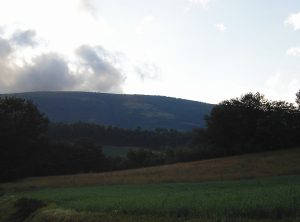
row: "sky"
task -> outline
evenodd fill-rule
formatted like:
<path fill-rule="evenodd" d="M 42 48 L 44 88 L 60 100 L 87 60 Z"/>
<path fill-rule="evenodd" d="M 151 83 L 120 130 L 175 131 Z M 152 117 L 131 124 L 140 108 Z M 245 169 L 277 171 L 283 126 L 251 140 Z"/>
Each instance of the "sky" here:
<path fill-rule="evenodd" d="M 213 103 L 236 97 L 249 92 L 260 92 L 270 99 L 294 102 L 296 93 L 300 88 L 300 0 L 139 0 L 0 0 L 0 93 L 35 91 L 84 91 L 133 94 L 160 95 Z"/>

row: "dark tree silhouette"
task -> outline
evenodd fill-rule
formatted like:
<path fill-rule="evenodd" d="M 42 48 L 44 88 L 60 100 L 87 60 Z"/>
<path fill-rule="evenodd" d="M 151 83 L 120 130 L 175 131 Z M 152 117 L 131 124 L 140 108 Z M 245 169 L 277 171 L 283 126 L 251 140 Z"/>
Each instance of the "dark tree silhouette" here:
<path fill-rule="evenodd" d="M 30 101 L 18 98 L 0 98 L 0 133 L 1 131 L 0 137 L 1 141 L 6 141 L 10 143 L 19 143 L 23 144 L 29 142 L 33 142 L 41 138 L 46 132 L 48 123 L 48 119 L 44 115 L 40 113 L 36 106 Z"/>
<path fill-rule="evenodd" d="M 283 101 L 269 101 L 262 95 L 258 93 L 257 94 L 249 93 L 237 98 L 224 101 L 217 105 L 213 108 L 211 114 L 206 117 L 207 126 L 207 130 L 198 137 L 205 143 L 214 145 L 214 149 L 218 149 L 219 154 L 224 155 L 228 155 L 241 153 L 261 151 L 270 149 L 287 148 L 299 145 L 300 113 L 293 104 Z"/>
<path fill-rule="evenodd" d="M 296 94 L 296 103 L 298 104 L 298 108 L 300 108 L 300 89 Z"/>
<path fill-rule="evenodd" d="M 35 152 L 39 144 L 43 139 L 47 129 L 48 120 L 44 115 L 40 113 L 36 106 L 31 102 L 23 99 L 10 97 L 11 98 L 0 98 L 0 165 L 1 170 L 0 179 L 11 178 L 16 178 L 24 174 L 33 169 L 29 169 L 31 165 L 26 163 L 29 162 L 35 157 Z"/>
<path fill-rule="evenodd" d="M 245 147 L 245 145 L 251 141 L 255 134 L 258 120 L 262 118 L 266 109 L 268 109 L 268 104 L 263 95 L 259 94 L 248 93 L 248 94 L 241 96 L 243 97 L 224 101 L 217 105 L 213 108 L 211 114 L 206 117 L 207 127 L 207 132 L 208 140 L 218 146 L 224 147 L 224 154 L 229 154 L 236 153 L 241 146 Z"/>

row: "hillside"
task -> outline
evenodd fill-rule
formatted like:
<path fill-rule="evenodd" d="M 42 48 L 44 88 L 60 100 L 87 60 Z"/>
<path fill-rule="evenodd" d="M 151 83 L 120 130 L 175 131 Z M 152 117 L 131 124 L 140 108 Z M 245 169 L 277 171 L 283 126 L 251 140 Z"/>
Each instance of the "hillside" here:
<path fill-rule="evenodd" d="M 203 103 L 194 101 L 158 96 L 132 95 L 80 92 L 30 92 L 28 93 L 9 94 L 14 96 L 32 100 L 37 105 L 40 110 L 48 116 L 51 121 L 56 122 L 63 122 L 68 123 L 81 121 L 103 125 L 110 125 L 125 128 L 133 128 L 140 127 L 145 129 L 166 128 L 171 128 L 179 130 L 190 130 L 197 127 L 205 127 L 204 116 L 209 113 L 213 106 L 212 104 Z"/>
<path fill-rule="evenodd" d="M 138 184 L 180 182 L 199 182 L 233 180 L 256 178 L 264 177 L 290 175 L 300 175 L 300 148 L 277 151 L 273 151 L 255 154 L 251 154 L 221 158 L 184 163 L 138 169 L 120 171 L 103 173 L 96 173 L 73 175 L 32 178 L 25 179 L 17 183 L 0 184 L 0 189 L 7 190 L 25 190 L 33 188 L 81 186 L 88 186 L 112 184 Z"/>

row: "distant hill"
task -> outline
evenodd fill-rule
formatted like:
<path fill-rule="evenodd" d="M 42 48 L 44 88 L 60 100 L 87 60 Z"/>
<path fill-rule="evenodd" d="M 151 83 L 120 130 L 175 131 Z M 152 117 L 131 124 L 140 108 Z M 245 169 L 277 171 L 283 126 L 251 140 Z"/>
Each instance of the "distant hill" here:
<path fill-rule="evenodd" d="M 204 116 L 209 113 L 213 106 L 212 104 L 160 96 L 132 95 L 82 92 L 29 92 L 27 93 L 9 94 L 9 96 L 14 96 L 32 100 L 37 105 L 41 112 L 45 113 L 52 122 L 61 122 L 70 123 L 79 121 L 104 125 L 110 125 L 125 128 L 133 128 L 140 127 L 145 129 L 166 128 L 171 128 L 179 130 L 190 130 L 196 127 L 205 127 Z"/>

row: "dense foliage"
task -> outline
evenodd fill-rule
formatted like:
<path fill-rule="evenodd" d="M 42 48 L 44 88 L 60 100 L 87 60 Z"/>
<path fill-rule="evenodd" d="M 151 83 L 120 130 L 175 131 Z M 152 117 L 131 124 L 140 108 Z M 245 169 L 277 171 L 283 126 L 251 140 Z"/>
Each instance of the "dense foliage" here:
<path fill-rule="evenodd" d="M 132 129 L 127 129 L 83 123 L 66 124 L 60 123 L 51 123 L 48 130 L 48 119 L 42 114 L 32 102 L 23 99 L 13 98 L 0 98 L 0 182 L 30 176 L 37 176 L 97 172 L 116 170 L 203 159 L 238 154 L 296 147 L 300 146 L 300 90 L 296 95 L 296 102 L 298 106 L 282 101 L 270 101 L 260 94 L 249 93 L 237 98 L 224 101 L 214 107 L 206 119 L 207 128 L 203 129 L 198 128 L 191 132 L 182 132 L 168 129 L 144 130 L 140 128 Z M 128 152 L 126 157 L 107 157 L 103 153 L 100 145 L 129 146 L 139 147 Z"/>
<path fill-rule="evenodd" d="M 48 120 L 44 115 L 40 114 L 37 108 L 32 102 L 17 98 L 0 98 L 0 139 L 1 143 L 0 154 L 0 162 L 1 178 L 16 178 L 24 175 L 28 175 L 33 166 L 28 164 L 27 163 L 33 160 L 36 154 L 40 148 L 40 144 L 44 141 L 47 128 Z"/>
<path fill-rule="evenodd" d="M 217 105 L 213 108 L 211 114 L 206 117 L 207 129 L 200 133 L 200 141 L 204 144 L 212 146 L 212 150 L 217 150 L 220 154 L 225 155 L 260 151 L 274 149 L 278 149 L 295 147 L 300 145 L 300 112 L 299 108 L 290 103 L 282 101 L 269 101 L 262 95 L 258 93 L 249 93 L 238 98 L 224 101 Z M 297 101 L 299 101 L 299 92 L 297 95 Z"/>
<path fill-rule="evenodd" d="M 168 162 L 176 162 L 180 156 L 173 153 L 171 158 L 167 158 L 168 149 L 173 148 L 180 145 L 185 146 L 192 141 L 192 133 L 180 132 L 173 130 L 157 129 L 154 131 L 143 130 L 139 128 L 132 130 L 81 123 L 73 124 L 51 124 L 49 131 L 47 130 L 49 125 L 48 120 L 37 108 L 32 102 L 22 99 L 10 97 L 11 98 L 0 98 L 0 137 L 1 141 L 0 154 L 0 181 L 4 181 L 16 179 L 29 176 L 37 176 L 97 172 L 146 166 L 161 164 Z M 126 157 L 108 157 L 103 154 L 101 148 L 101 144 L 138 146 L 146 149 L 131 150 Z M 149 148 L 163 149 L 159 151 L 150 150 Z"/>
<path fill-rule="evenodd" d="M 186 146 L 192 143 L 194 134 L 191 132 L 182 132 L 172 129 L 168 129 L 158 128 L 154 130 L 144 130 L 140 128 L 132 129 L 125 129 L 116 127 L 108 126 L 103 126 L 94 124 L 86 123 L 75 123 L 71 124 L 59 123 L 51 123 L 49 127 L 48 133 L 50 140 L 75 142 L 79 139 L 83 138 L 92 141 L 97 144 L 104 145 L 127 146 L 132 146 L 145 148 L 149 149 L 176 148 L 174 147 Z"/>

